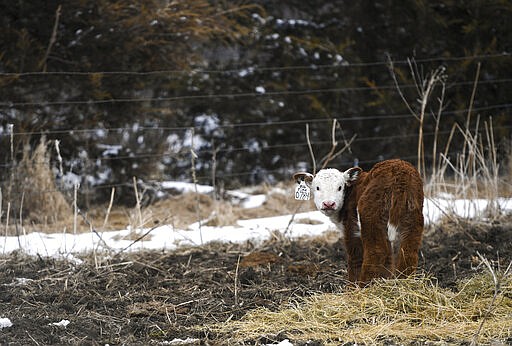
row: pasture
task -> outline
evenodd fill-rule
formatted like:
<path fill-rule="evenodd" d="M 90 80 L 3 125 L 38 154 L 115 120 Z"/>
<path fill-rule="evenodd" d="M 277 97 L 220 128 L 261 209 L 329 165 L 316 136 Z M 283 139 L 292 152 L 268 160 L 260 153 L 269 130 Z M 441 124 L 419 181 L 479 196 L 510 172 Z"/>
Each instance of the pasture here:
<path fill-rule="evenodd" d="M 275 344 L 287 339 L 294 345 L 409 344 L 413 345 L 442 344 L 465 345 L 473 341 L 484 344 L 502 345 L 512 342 L 512 284 L 509 265 L 512 254 L 512 218 L 504 216 L 488 222 L 459 218 L 445 219 L 427 228 L 421 249 L 418 277 L 412 279 L 379 281 L 368 288 L 353 288 L 347 281 L 345 254 L 339 235 L 333 230 L 314 236 L 293 238 L 278 232 L 265 240 L 225 241 L 196 246 L 182 246 L 172 249 L 111 252 L 99 250 L 75 255 L 71 260 L 60 257 L 32 256 L 17 251 L 1 256 L 0 318 L 9 318 L 13 326 L 1 329 L 0 341 L 11 345 L 78 344 L 104 345 L 109 344 L 214 345 Z M 275 214 L 278 203 L 270 199 L 260 207 L 243 210 L 231 209 L 231 217 L 244 218 Z M 194 220 L 196 213 L 192 205 L 197 200 L 190 195 L 183 195 L 164 207 L 169 210 L 181 203 L 181 220 Z M 205 195 L 200 200 L 200 210 L 209 211 L 215 204 Z M 155 221 L 160 213 L 155 206 L 151 214 Z M 184 205 L 185 200 L 193 201 L 189 208 Z M 298 205 L 293 201 L 288 208 Z"/>

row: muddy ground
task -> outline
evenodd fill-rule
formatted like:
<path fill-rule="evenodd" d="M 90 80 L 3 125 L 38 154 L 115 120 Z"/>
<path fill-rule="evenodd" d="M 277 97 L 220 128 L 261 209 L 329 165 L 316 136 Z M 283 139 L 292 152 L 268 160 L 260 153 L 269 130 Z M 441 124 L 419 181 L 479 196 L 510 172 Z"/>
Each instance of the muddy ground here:
<path fill-rule="evenodd" d="M 343 247 L 334 234 L 319 238 L 292 241 L 278 237 L 262 244 L 216 244 L 170 252 L 159 251 L 128 253 L 110 259 L 101 254 L 82 257 L 82 264 L 47 258 L 28 257 L 20 253 L 0 257 L 0 318 L 8 317 L 13 323 L 12 327 L 0 329 L 0 343 L 12 345 L 42 345 L 53 344 L 118 345 L 167 344 L 175 338 L 188 339 L 193 344 L 223 345 L 226 336 L 213 333 L 207 326 L 215 323 L 239 319 L 248 311 L 257 307 L 277 309 L 284 304 L 318 292 L 338 292 L 344 290 L 346 273 Z M 454 287 L 454 281 L 485 270 L 479 263 L 477 251 L 498 266 L 505 267 L 512 259 L 512 220 L 477 226 L 445 224 L 426 233 L 420 255 L 420 271 L 437 278 L 441 286 Z M 247 344 L 267 343 L 287 338 L 279 334 L 273 337 L 263 337 L 259 340 L 247 340 Z M 51 324 L 67 319 L 70 324 L 65 327 Z"/>

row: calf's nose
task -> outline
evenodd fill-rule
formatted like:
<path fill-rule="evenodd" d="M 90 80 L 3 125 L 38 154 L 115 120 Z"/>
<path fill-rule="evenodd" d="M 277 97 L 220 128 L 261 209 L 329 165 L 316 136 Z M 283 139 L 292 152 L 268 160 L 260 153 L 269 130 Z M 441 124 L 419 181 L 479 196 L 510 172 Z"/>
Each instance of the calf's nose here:
<path fill-rule="evenodd" d="M 322 208 L 325 209 L 335 209 L 336 203 L 333 201 L 323 201 L 322 204 Z"/>

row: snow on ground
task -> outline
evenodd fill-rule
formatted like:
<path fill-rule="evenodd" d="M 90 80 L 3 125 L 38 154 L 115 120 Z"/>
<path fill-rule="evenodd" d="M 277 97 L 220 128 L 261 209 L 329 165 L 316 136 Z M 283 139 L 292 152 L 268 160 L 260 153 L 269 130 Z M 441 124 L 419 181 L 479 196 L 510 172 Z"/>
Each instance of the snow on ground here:
<path fill-rule="evenodd" d="M 316 211 L 305 213 L 296 214 L 292 223 L 290 225 L 291 215 L 244 220 L 238 221 L 237 225 L 220 227 L 206 226 L 195 223 L 189 226 L 189 230 L 174 229 L 169 225 L 164 225 L 151 230 L 147 229 L 133 230 L 129 229 L 99 233 L 83 233 L 79 234 L 61 233 L 48 234 L 37 232 L 30 233 L 19 237 L 14 236 L 4 237 L 3 242 L 0 238 L 0 252 L 7 253 L 20 249 L 29 254 L 48 256 L 69 256 L 73 254 L 95 250 L 110 249 L 119 251 L 129 247 L 130 251 L 145 249 L 175 249 L 180 246 L 194 246 L 216 241 L 242 242 L 251 239 L 257 241 L 269 238 L 272 232 L 277 230 L 293 238 L 303 236 L 312 236 L 320 234 L 330 228 L 334 229 L 327 217 Z M 149 238 L 135 243 L 133 239 L 144 234 L 150 230 Z"/>
<path fill-rule="evenodd" d="M 196 184 L 184 182 L 176 182 L 173 181 L 169 182 L 163 182 L 161 185 L 163 189 L 167 189 L 171 190 L 173 189 L 181 193 L 194 192 L 196 192 L 200 194 L 207 194 L 213 191 L 214 189 L 212 186 Z"/>
<path fill-rule="evenodd" d="M 66 328 L 67 326 L 68 324 L 69 326 L 70 321 L 65 319 L 63 319 L 59 322 L 57 322 L 49 323 L 50 326 L 54 326 Z"/>
<path fill-rule="evenodd" d="M 28 254 L 35 255 L 62 257 L 78 261 L 73 255 L 79 253 L 109 249 L 116 251 L 135 251 L 143 249 L 175 249 L 181 246 L 194 246 L 216 241 L 244 242 L 249 239 L 253 241 L 261 241 L 269 238 L 273 232 L 279 232 L 291 238 L 319 235 L 329 230 L 336 230 L 328 218 L 318 211 L 312 211 L 299 214 L 260 218 L 248 220 L 239 220 L 236 225 L 219 227 L 201 225 L 198 221 L 185 229 L 176 229 L 169 225 L 164 225 L 151 229 L 128 229 L 98 233 L 83 233 L 79 234 L 63 233 L 48 234 L 35 232 L 19 236 L 11 236 L 0 238 L 0 252 L 5 254 L 17 250 L 21 250 Z M 426 199 L 424 205 L 425 224 L 430 224 L 434 223 L 447 214 L 470 218 L 483 215 L 490 202 L 482 199 L 468 200 L 457 200 L 448 195 L 442 198 Z M 237 196 L 240 201 L 240 205 L 246 208 L 256 207 L 265 202 L 265 194 L 252 195 L 240 191 L 232 192 L 233 196 Z M 195 191 L 194 184 L 166 182 L 164 187 L 184 191 Z M 501 209 L 507 211 L 512 211 L 512 199 L 500 199 L 496 201 Z M 199 186 L 197 190 L 201 193 L 209 193 L 213 189 L 208 186 Z M 149 235 L 142 240 L 137 242 L 133 240 L 147 233 Z"/>
<path fill-rule="evenodd" d="M 9 318 L 0 318 L 0 330 L 4 328 L 12 327 L 13 324 Z"/>

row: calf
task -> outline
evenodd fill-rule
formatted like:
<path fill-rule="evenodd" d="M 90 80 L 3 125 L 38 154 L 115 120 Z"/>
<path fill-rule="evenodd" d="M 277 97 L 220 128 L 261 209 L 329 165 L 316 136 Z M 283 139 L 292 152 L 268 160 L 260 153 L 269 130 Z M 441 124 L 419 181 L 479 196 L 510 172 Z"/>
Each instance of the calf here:
<path fill-rule="evenodd" d="M 334 224 L 342 231 L 346 248 L 349 280 L 363 285 L 375 278 L 410 275 L 415 272 L 418 261 L 418 253 L 421 243 L 424 223 L 423 218 L 423 182 L 418 172 L 410 163 L 397 159 L 379 162 L 367 173 L 357 166 L 342 172 L 336 169 L 322 169 L 315 176 L 303 172 L 294 174 L 295 180 L 305 180 L 312 190 L 316 207 L 331 219 Z"/>

